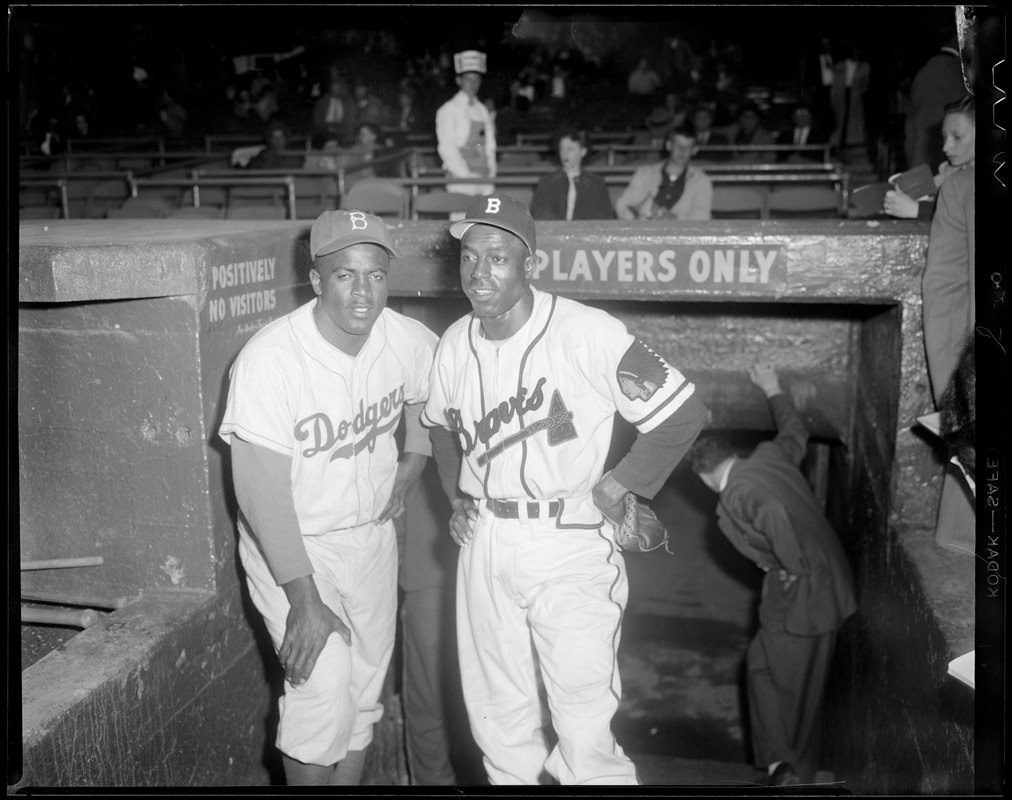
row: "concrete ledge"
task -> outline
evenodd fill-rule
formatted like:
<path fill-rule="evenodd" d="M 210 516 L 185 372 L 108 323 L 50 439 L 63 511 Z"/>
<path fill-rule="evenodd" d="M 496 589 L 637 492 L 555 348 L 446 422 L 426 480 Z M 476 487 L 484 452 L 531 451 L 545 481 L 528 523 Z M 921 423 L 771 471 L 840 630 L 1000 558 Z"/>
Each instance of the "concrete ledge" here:
<path fill-rule="evenodd" d="M 167 590 L 149 592 L 47 655 L 23 673 L 23 774 L 18 786 L 154 786 L 266 784 L 270 781 L 264 763 L 264 738 L 271 707 L 271 695 L 261 655 L 247 626 L 235 624 L 244 617 L 238 593 L 216 594 L 205 591 Z M 251 694 L 250 686 L 263 687 Z"/>
<path fill-rule="evenodd" d="M 953 658 L 974 649 L 975 589 L 975 560 L 973 555 L 956 553 L 945 549 L 935 543 L 934 530 L 921 527 L 900 526 L 895 529 L 898 541 L 910 559 L 921 580 L 921 588 Z"/>

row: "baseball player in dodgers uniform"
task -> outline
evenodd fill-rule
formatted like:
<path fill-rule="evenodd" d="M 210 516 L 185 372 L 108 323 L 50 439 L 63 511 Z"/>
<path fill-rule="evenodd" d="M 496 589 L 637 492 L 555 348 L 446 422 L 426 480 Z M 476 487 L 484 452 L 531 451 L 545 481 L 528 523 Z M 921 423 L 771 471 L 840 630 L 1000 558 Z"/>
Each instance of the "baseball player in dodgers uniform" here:
<path fill-rule="evenodd" d="M 621 699 L 617 655 L 628 584 L 623 559 L 595 497 L 614 503 L 630 491 L 652 498 L 705 423 L 706 412 L 690 382 L 609 314 L 536 289 L 530 284 L 536 269 L 534 223 L 526 206 L 513 198 L 499 193 L 476 199 L 463 219 L 449 229 L 461 242 L 460 278 L 474 312 L 451 325 L 438 345 L 423 422 L 455 432 L 464 452 L 458 485 L 465 498 L 455 498 L 450 530 L 462 548 L 458 562 L 457 619 L 461 679 L 470 722 L 492 784 L 537 784 L 548 774 L 563 784 L 637 784 L 636 769 L 612 736 L 611 721 Z M 637 441 L 614 470 L 602 478 L 616 410 L 639 429 Z M 544 736 L 536 670 L 540 668 L 558 744 L 550 752 Z M 446 436 L 432 432 L 437 465 L 446 463 Z"/>
<path fill-rule="evenodd" d="M 426 396 L 436 336 L 419 323 L 385 308 L 391 248 L 382 219 L 359 211 L 327 211 L 314 222 L 309 240 L 314 263 L 309 275 L 316 298 L 257 332 L 241 351 L 231 371 L 228 399 L 220 434 L 231 446 L 234 484 L 239 505 L 239 550 L 252 600 L 262 615 L 286 674 L 276 742 L 282 752 L 288 784 L 358 784 L 373 727 L 384 711 L 378 700 L 395 641 L 397 552 L 393 518 L 403 512 L 404 498 L 424 466 L 431 445 L 418 419 Z M 406 427 L 405 455 L 399 462 L 394 433 L 403 415 Z"/>

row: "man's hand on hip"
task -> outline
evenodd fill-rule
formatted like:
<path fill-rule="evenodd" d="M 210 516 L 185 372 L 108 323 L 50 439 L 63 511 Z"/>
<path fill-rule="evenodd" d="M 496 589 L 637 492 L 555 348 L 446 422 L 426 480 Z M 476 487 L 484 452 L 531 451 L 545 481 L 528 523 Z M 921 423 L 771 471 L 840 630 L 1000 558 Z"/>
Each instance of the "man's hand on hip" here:
<path fill-rule="evenodd" d="M 331 635 L 337 633 L 349 647 L 352 635 L 344 622 L 323 602 L 312 576 L 305 576 L 290 581 L 282 586 L 288 597 L 291 606 L 287 617 L 285 635 L 278 654 L 288 680 L 294 687 L 303 684 L 311 676 L 319 656 Z"/>
<path fill-rule="evenodd" d="M 450 520 L 451 535 L 456 543 L 461 546 L 469 544 L 474 535 L 474 530 L 478 517 L 478 511 L 474 499 L 467 498 L 454 504 L 454 510 Z"/>

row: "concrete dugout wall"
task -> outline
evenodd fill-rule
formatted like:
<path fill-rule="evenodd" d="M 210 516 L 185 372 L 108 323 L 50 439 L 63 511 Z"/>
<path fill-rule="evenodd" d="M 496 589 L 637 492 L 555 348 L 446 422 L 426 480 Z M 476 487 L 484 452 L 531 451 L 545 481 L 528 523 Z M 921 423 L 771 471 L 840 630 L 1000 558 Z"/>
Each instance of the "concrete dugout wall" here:
<path fill-rule="evenodd" d="M 131 602 L 25 671 L 23 677 L 24 785 L 209 785 L 265 783 L 275 669 L 239 590 L 227 450 L 216 441 L 230 363 L 252 331 L 310 298 L 306 223 L 78 222 L 22 223 L 19 257 L 19 463 L 22 560 L 96 554 L 106 558 L 102 568 L 22 574 L 23 585 L 37 589 L 133 598 Z M 857 572 L 862 610 L 841 641 L 842 693 L 833 701 L 834 761 L 860 792 L 966 791 L 972 784 L 972 695 L 945 674 L 947 661 L 973 647 L 973 561 L 936 548 L 931 535 L 942 470 L 937 452 L 909 426 L 931 407 L 922 347 L 919 290 L 927 229 L 918 223 L 699 223 L 672 229 L 657 223 L 539 224 L 539 286 L 607 308 L 697 381 L 717 428 L 768 430 L 773 422 L 744 370 L 759 356 L 781 365 L 790 392 L 817 439 L 834 445 L 830 469 L 836 521 Z M 392 224 L 398 254 L 391 280 L 392 305 L 439 326 L 461 313 L 456 243 L 438 222 Z M 401 782 L 400 711 L 389 690 L 368 773 L 373 783 Z"/>

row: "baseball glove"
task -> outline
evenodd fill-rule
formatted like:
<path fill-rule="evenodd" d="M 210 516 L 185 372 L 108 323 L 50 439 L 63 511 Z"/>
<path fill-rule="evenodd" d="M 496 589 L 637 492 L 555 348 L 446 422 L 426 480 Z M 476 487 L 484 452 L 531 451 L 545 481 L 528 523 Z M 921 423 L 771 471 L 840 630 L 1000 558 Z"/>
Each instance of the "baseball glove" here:
<path fill-rule="evenodd" d="M 668 533 L 650 507 L 640 502 L 635 494 L 627 492 L 618 503 L 606 508 L 601 508 L 602 513 L 615 527 L 615 541 L 623 550 L 633 552 L 650 552 L 663 546 L 667 552 L 672 553 L 667 546 Z"/>

